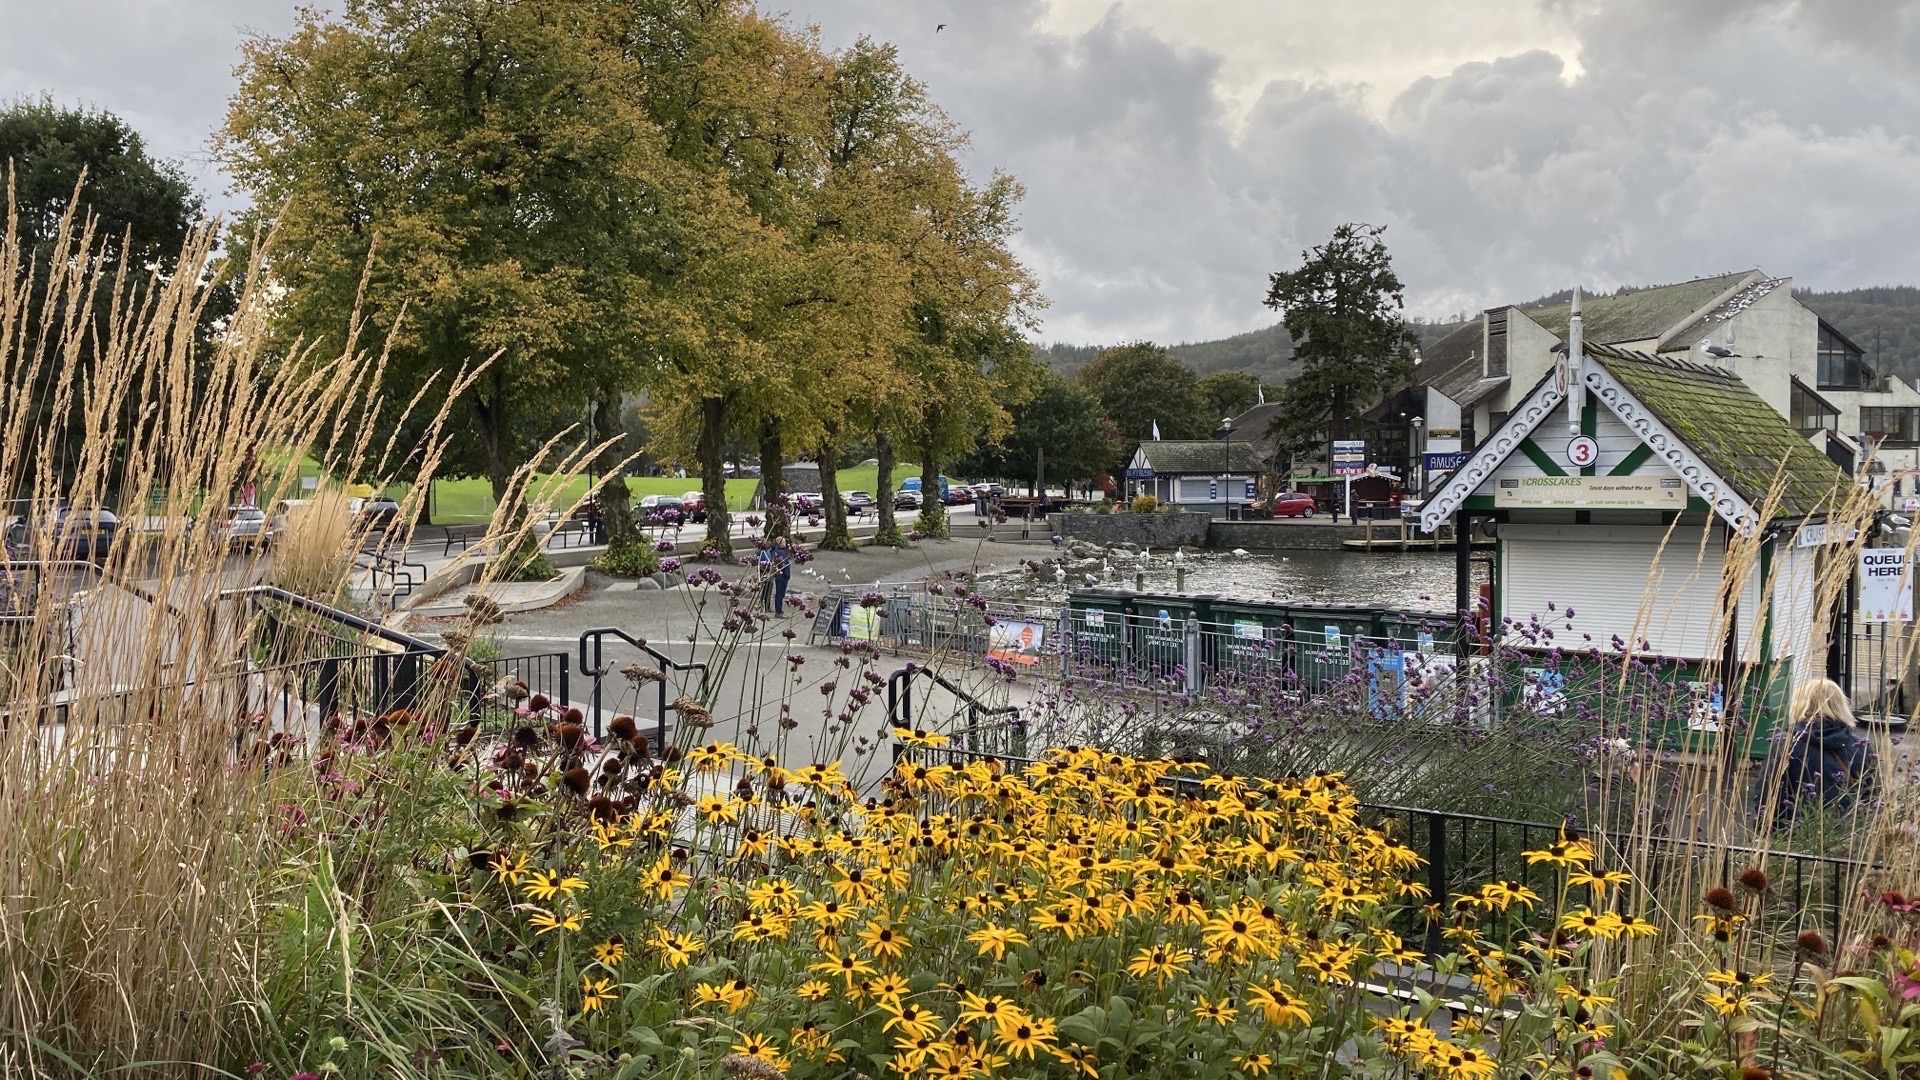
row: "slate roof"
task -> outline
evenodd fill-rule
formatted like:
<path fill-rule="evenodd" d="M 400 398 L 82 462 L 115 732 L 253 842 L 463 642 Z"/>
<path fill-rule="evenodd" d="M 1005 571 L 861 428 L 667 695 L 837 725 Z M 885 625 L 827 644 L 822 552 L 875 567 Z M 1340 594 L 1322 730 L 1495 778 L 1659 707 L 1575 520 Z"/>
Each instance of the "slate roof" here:
<path fill-rule="evenodd" d="M 1257 474 L 1264 471 L 1265 465 L 1257 449 L 1248 441 L 1241 441 L 1237 434 L 1229 446 L 1217 440 L 1175 441 L 1147 441 L 1140 444 L 1140 449 L 1152 469 L 1159 475 L 1195 474 L 1200 475 L 1220 475 L 1223 470 L 1239 474 Z"/>
<path fill-rule="evenodd" d="M 1473 319 L 1446 336 L 1425 352 L 1414 377 L 1419 384 L 1434 388 L 1465 409 L 1470 409 L 1510 383 L 1507 376 L 1482 377 L 1483 361 L 1479 351 L 1484 341 L 1484 319 Z"/>
<path fill-rule="evenodd" d="M 1277 452 L 1277 442 L 1272 433 L 1272 426 L 1280 411 L 1280 404 L 1271 401 L 1252 406 L 1233 418 L 1233 440 L 1237 443 L 1244 441 L 1253 447 L 1264 462 L 1271 463 Z"/>
<path fill-rule="evenodd" d="M 1616 344 L 1658 339 L 1707 308 L 1720 304 L 1743 285 L 1766 279 L 1758 270 L 1752 270 L 1607 296 L 1582 297 L 1583 340 L 1597 344 Z M 1565 341 L 1571 305 L 1564 303 L 1539 308 L 1521 309 L 1528 318 Z"/>
<path fill-rule="evenodd" d="M 1666 336 L 1660 343 L 1661 349 L 1689 350 L 1703 338 L 1720 338 L 1724 345 L 1725 333 L 1721 326 L 1789 280 L 1785 278 L 1760 277 L 1745 284 L 1721 303 L 1686 326 Z"/>
<path fill-rule="evenodd" d="M 1833 502 L 1835 490 L 1850 483 L 1839 467 L 1792 429 L 1788 422 L 1735 374 L 1722 368 L 1603 345 L 1589 345 L 1585 351 L 1677 436 L 1721 479 L 1756 509 L 1764 504 L 1777 475 L 1785 482 L 1776 515 L 1783 518 L 1800 518 L 1823 512 Z"/>

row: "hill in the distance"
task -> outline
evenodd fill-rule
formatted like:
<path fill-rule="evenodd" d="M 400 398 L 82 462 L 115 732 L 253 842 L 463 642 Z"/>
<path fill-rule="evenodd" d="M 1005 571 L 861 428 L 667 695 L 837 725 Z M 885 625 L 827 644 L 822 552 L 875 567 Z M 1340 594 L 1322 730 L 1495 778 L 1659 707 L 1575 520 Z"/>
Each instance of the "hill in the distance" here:
<path fill-rule="evenodd" d="M 1797 298 L 1865 350 L 1869 364 L 1881 372 L 1894 374 L 1912 383 L 1920 381 L 1920 286 L 1891 286 L 1828 292 L 1796 291 Z M 1220 371 L 1248 371 L 1271 385 L 1285 382 L 1298 370 L 1292 359 L 1292 343 L 1282 324 L 1217 340 L 1171 345 L 1168 350 L 1202 376 Z M 1098 353 L 1101 345 L 1035 344 L 1035 354 L 1053 370 L 1071 375 Z M 1411 324 L 1425 348 L 1459 326 L 1461 319 L 1438 322 L 1416 322 Z M 1571 291 L 1561 291 L 1517 306 L 1527 308 L 1566 302 Z"/>

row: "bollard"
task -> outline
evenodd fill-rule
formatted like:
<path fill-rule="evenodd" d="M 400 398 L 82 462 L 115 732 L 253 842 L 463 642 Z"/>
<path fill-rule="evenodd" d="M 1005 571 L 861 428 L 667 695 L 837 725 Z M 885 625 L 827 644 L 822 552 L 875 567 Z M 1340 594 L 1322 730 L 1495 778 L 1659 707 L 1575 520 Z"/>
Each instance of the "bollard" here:
<path fill-rule="evenodd" d="M 1144 591 L 1144 571 L 1136 571 L 1135 578 L 1135 591 Z"/>

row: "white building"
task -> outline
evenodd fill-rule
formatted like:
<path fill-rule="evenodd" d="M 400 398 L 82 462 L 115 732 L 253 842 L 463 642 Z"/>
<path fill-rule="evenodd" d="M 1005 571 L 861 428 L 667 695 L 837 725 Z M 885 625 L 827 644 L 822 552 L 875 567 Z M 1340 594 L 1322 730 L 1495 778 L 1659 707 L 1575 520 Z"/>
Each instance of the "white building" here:
<path fill-rule="evenodd" d="M 1582 300 L 1585 341 L 1724 369 L 1736 375 L 1841 467 L 1886 486 L 1889 501 L 1915 496 L 1920 470 L 1920 393 L 1901 379 L 1872 371 L 1861 349 L 1792 296 L 1792 281 L 1755 270 Z M 1423 359 L 1417 378 L 1425 393 L 1427 427 L 1433 435 L 1457 414 L 1463 447 L 1472 448 L 1498 428 L 1554 364 L 1556 351 L 1565 348 L 1570 304 L 1536 307 L 1496 306 L 1434 346 Z"/>

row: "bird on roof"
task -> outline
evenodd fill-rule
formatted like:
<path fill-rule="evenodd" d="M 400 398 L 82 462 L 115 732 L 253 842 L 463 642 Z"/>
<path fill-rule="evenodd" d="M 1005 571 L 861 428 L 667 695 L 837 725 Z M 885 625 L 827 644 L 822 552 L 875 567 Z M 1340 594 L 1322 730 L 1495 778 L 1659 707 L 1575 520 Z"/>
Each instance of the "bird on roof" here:
<path fill-rule="evenodd" d="M 1703 339 L 1701 343 L 1702 350 L 1707 354 L 1719 358 L 1731 358 L 1739 355 L 1730 347 L 1712 344 L 1709 339 Z"/>

